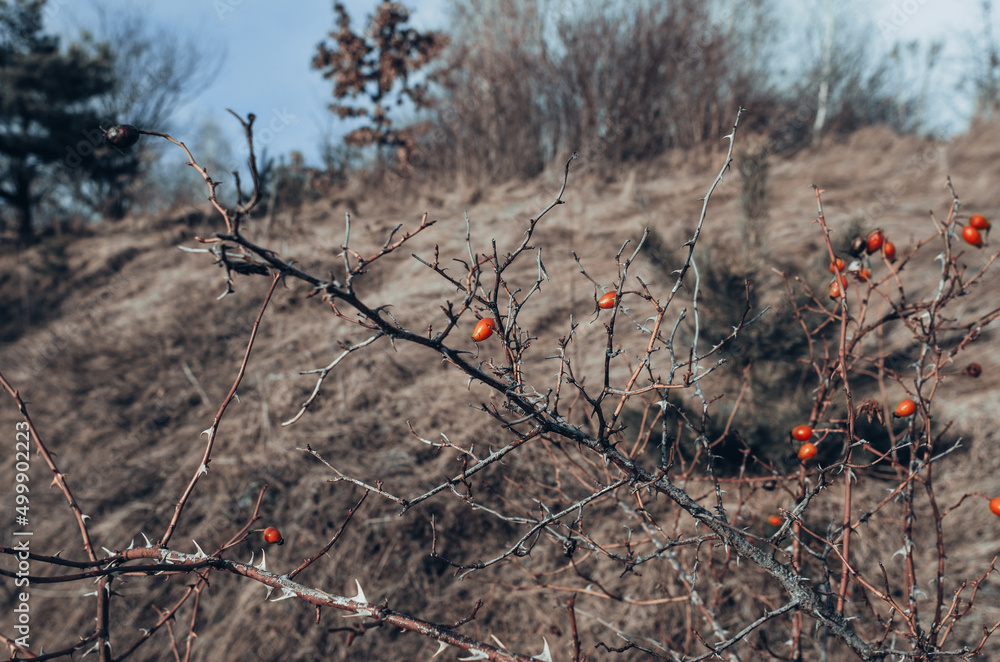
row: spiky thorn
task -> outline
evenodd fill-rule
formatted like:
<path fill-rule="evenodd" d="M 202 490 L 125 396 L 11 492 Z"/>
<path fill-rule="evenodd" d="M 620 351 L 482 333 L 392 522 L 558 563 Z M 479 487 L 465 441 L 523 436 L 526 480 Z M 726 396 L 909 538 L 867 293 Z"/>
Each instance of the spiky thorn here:
<path fill-rule="evenodd" d="M 544 646 L 543 651 L 539 654 L 530 658 L 534 660 L 539 660 L 542 662 L 553 662 L 550 649 L 546 638 L 544 636 L 543 639 Z"/>
<path fill-rule="evenodd" d="M 359 581 L 356 578 L 357 594 L 353 597 L 349 599 L 352 601 L 367 604 L 369 602 L 364 593 Z M 363 618 L 369 614 L 359 611 L 352 614 L 345 615 L 344 618 L 357 618 L 359 617 Z"/>

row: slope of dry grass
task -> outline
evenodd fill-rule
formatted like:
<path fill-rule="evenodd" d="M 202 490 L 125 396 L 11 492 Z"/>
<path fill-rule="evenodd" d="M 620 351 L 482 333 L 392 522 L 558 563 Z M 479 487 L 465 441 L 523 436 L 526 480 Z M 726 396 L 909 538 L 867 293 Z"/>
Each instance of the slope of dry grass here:
<path fill-rule="evenodd" d="M 210 215 L 194 226 L 160 218 L 98 227 L 91 236 L 0 257 L 0 367 L 31 406 L 32 415 L 92 522 L 98 545 L 119 550 L 142 535 L 160 535 L 201 457 L 203 431 L 236 374 L 267 279 L 238 277 L 235 294 L 218 301 L 223 275 L 208 257 L 176 250 L 218 229 Z M 268 568 L 288 571 L 330 538 L 361 493 L 298 449 L 309 445 L 347 475 L 390 482 L 394 491 L 415 495 L 461 470 L 455 456 L 422 444 L 409 433 L 407 422 L 425 439 L 444 435 L 458 445 L 500 445 L 504 434 L 471 406 L 493 397 L 420 348 L 381 343 L 347 358 L 308 413 L 294 426 L 281 427 L 308 394 L 315 379 L 297 372 L 327 365 L 339 352 L 338 343 L 364 340 L 365 332 L 338 321 L 299 283 L 280 288 L 264 322 L 240 396 L 224 421 L 209 475 L 189 505 L 173 546 L 193 553 L 192 539 L 208 552 L 229 538 L 250 515 L 258 488 L 267 482 L 262 526 L 278 522 L 288 543 L 268 549 Z M 876 128 L 771 163 L 771 208 L 755 286 L 766 304 L 779 304 L 782 285 L 774 270 L 796 273 L 824 288 L 827 261 L 815 217 L 814 183 L 824 188 L 826 219 L 845 236 L 852 222 L 885 227 L 904 255 L 915 241 L 932 233 L 927 210 L 944 217 L 949 201 L 944 178 L 950 174 L 966 209 L 1000 217 L 1000 127 L 984 126 L 947 144 L 896 136 Z M 566 613 L 552 593 L 510 586 L 530 586 L 559 563 L 548 557 L 520 559 L 457 582 L 446 564 L 429 556 L 432 516 L 438 521 L 440 554 L 469 563 L 498 553 L 513 531 L 451 499 L 434 499 L 400 519 L 393 505 L 371 496 L 342 543 L 301 578 L 304 584 L 351 596 L 358 577 L 371 600 L 439 622 L 457 622 L 482 598 L 485 608 L 463 631 L 482 640 L 494 634 L 514 650 L 538 652 L 542 635 L 552 642 L 556 660 L 568 659 Z M 613 257 L 625 240 L 637 241 L 646 225 L 656 229 L 668 251 L 679 248 L 694 227 L 702 196 L 721 161 L 717 154 L 691 154 L 644 165 L 613 179 L 571 176 L 563 204 L 544 220 L 535 238 L 552 281 L 543 285 L 544 303 L 525 311 L 523 319 L 537 335 L 531 368 L 543 383 L 553 370 L 544 361 L 573 320 L 582 325 L 572 351 L 591 379 L 599 379 L 605 329 L 592 315 L 594 287 L 580 275 L 571 253 L 575 250 L 593 277 L 610 287 L 617 274 Z M 552 200 L 560 181 L 553 175 L 480 193 L 472 204 L 463 191 L 353 191 L 359 206 L 351 221 L 357 250 L 373 253 L 397 221 L 414 227 L 425 209 L 438 223 L 359 281 L 358 289 L 414 330 L 443 324 L 439 306 L 455 292 L 408 253 L 463 257 L 466 209 L 476 251 L 486 251 L 494 237 L 501 252 L 517 245 L 527 220 Z M 261 585 L 217 574 L 200 605 L 195 659 L 301 660 L 426 659 L 436 650 L 432 641 L 386 629 L 366 634 L 347 646 L 340 615 L 326 613 L 317 627 L 314 610 L 296 600 L 268 603 Z M 961 374 L 962 364 L 936 398 L 936 416 L 951 421 L 965 445 L 937 476 L 939 499 L 949 504 L 966 491 L 1000 494 L 995 405 L 1000 376 L 995 330 L 987 330 L 971 351 L 985 371 L 977 381 Z M 344 209 L 321 200 L 291 223 L 278 219 L 265 238 L 251 225 L 250 234 L 315 274 L 339 270 Z M 53 650 L 69 644 L 92 627 L 91 583 L 33 587 L 33 643 Z M 185 579 L 131 577 L 119 589 L 111 637 L 123 648 L 181 593 Z M 40 458 L 32 466 L 33 548 L 80 557 L 79 537 L 60 494 L 49 489 Z M 970 578 L 983 571 L 995 553 L 999 521 L 973 508 L 947 531 L 951 575 Z M 729 262 L 739 257 L 739 175 L 732 173 L 714 196 L 704 230 L 705 261 Z M 601 617 L 655 637 L 671 628 L 669 609 L 654 623 L 647 614 L 581 595 L 581 634 L 592 647 Z M 858 562 L 884 559 L 895 549 L 889 533 L 869 530 L 859 537 Z M 621 576 L 594 568 L 594 579 L 612 592 L 640 594 L 656 576 Z M 908 269 L 907 291 L 922 292 L 936 285 L 932 253 Z M 996 306 L 996 268 L 967 301 L 965 313 Z M 519 488 L 499 471 L 490 471 L 478 488 L 502 502 Z M 1000 591 L 988 581 L 977 600 L 982 622 L 996 622 Z M 132 656 L 135 660 L 167 659 L 164 633 Z M 12 401 L 2 398 L 0 428 L 7 438 L 18 416 Z M 653 261 L 643 258 L 637 272 L 654 285 L 668 282 Z M 534 449 L 511 461 L 510 476 L 526 481 Z M 728 587 L 735 612 L 743 595 L 777 590 L 750 584 Z M 245 561 L 262 546 L 256 535 L 229 556 Z M 900 334 L 884 340 L 905 354 L 908 339 Z M 466 346 L 487 361 L 496 345 Z M 717 392 L 732 401 L 734 384 L 720 379 Z M 754 526 L 773 504 L 743 515 Z M 0 480 L 10 485 L 11 462 L 4 462 Z M 534 264 L 524 264 L 522 277 L 530 286 Z M 978 264 L 984 256 L 969 249 L 965 259 Z M 12 586 L 4 582 L 5 604 L 12 604 Z M 640 337 L 622 327 L 620 341 Z M 811 515 L 829 514 L 822 504 Z"/>

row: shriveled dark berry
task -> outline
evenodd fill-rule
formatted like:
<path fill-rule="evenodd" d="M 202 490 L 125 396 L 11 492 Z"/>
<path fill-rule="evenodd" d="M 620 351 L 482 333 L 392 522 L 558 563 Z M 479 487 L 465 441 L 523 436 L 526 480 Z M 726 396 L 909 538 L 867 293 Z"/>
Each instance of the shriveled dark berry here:
<path fill-rule="evenodd" d="M 977 378 L 982 374 L 982 369 L 981 365 L 975 362 L 971 362 L 966 368 L 965 371 L 970 377 Z"/>
<path fill-rule="evenodd" d="M 131 125 L 125 124 L 113 126 L 105 132 L 105 140 L 110 144 L 118 148 L 129 148 L 138 142 L 141 134 L 137 128 Z"/>

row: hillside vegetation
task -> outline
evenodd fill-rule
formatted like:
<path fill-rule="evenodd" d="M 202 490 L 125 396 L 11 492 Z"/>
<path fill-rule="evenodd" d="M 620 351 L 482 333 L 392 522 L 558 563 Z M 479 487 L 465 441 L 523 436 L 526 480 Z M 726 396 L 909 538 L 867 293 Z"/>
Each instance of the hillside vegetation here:
<path fill-rule="evenodd" d="M 286 543 L 266 548 L 267 570 L 284 575 L 321 549 L 344 523 L 364 490 L 336 472 L 408 499 L 467 471 L 476 458 L 530 437 L 501 461 L 406 510 L 380 494 L 369 494 L 332 548 L 295 580 L 347 598 L 362 587 L 368 602 L 445 625 L 476 616 L 455 631 L 485 643 L 536 656 L 547 640 L 552 659 L 691 659 L 751 623 L 789 600 L 780 585 L 668 498 L 628 483 L 524 542 L 531 550 L 472 573 L 460 568 L 503 556 L 536 520 L 625 475 L 599 454 L 550 433 L 533 438 L 508 399 L 424 346 L 382 338 L 342 358 L 307 411 L 289 426 L 316 383 L 315 371 L 373 335 L 345 302 L 332 307 L 300 280 L 281 279 L 265 312 L 243 380 L 219 427 L 209 471 L 196 483 L 169 549 L 213 554 L 247 523 L 266 483 L 254 529 L 278 525 Z M 674 446 L 673 480 L 708 511 L 724 502 L 729 521 L 785 565 L 800 547 L 821 548 L 804 530 L 833 538 L 845 503 L 843 471 L 817 472 L 840 461 L 845 409 L 842 384 L 814 404 L 823 352 L 837 352 L 837 326 L 810 336 L 821 347 L 810 360 L 803 330 L 784 293 L 811 288 L 828 309 L 829 258 L 811 185 L 819 186 L 833 245 L 844 246 L 856 232 L 881 226 L 904 257 L 950 213 L 949 175 L 961 201 L 959 215 L 1000 216 L 1000 127 L 984 124 L 946 143 L 871 128 L 768 160 L 766 214 L 749 220 L 741 174 L 732 168 L 712 195 L 694 254 L 698 271 L 688 273 L 663 324 L 690 347 L 692 296 L 698 286 L 703 350 L 743 328 L 705 367 L 727 360 L 697 385 L 669 394 L 662 422 L 655 392 L 629 398 L 610 441 L 651 472 L 661 465 L 660 434 Z M 270 279 L 234 273 L 232 294 L 212 254 L 179 251 L 227 229 L 207 202 L 198 216 L 151 216 L 92 226 L 84 237 L 54 237 L 0 260 L 0 371 L 27 404 L 34 423 L 85 515 L 99 558 L 160 537 L 201 461 L 214 416 L 236 377 Z M 576 325 L 565 351 L 576 381 L 599 392 L 608 347 L 625 349 L 609 362 L 608 378 L 620 389 L 643 356 L 651 312 L 636 277 L 662 302 L 674 285 L 706 193 L 726 157 L 725 144 L 668 154 L 603 177 L 574 162 L 561 201 L 533 228 L 529 252 L 506 273 L 497 303 L 505 319 L 509 293 L 520 302 L 539 278 L 537 251 L 547 277 L 519 312 L 521 362 L 512 364 L 496 336 L 477 345 L 469 337 L 482 306 L 461 316 L 448 342 L 489 375 L 520 366 L 523 382 L 555 389 L 561 342 Z M 999 524 L 981 498 L 1000 495 L 995 406 L 1000 365 L 995 326 L 988 324 L 935 374 L 929 430 L 941 449 L 962 443 L 913 481 L 908 449 L 874 469 L 855 469 L 853 521 L 901 484 L 901 493 L 853 531 L 852 562 L 869 585 L 850 584 L 845 613 L 867 642 L 912 652 L 907 623 L 875 595 L 886 589 L 878 563 L 885 565 L 890 597 L 904 604 L 907 566 L 913 567 L 923 628 L 931 627 L 938 553 L 933 524 L 943 524 L 945 611 L 955 591 L 991 570 Z M 439 263 L 461 282 L 471 266 L 469 253 L 502 257 L 522 243 L 530 222 L 557 197 L 564 174 L 552 168 L 539 176 L 489 188 L 425 186 L 396 178 L 349 182 L 292 214 L 252 215 L 243 222 L 242 235 L 304 272 L 344 280 L 345 212 L 350 209 L 351 247 L 365 257 L 418 226 L 423 213 L 434 222 L 355 278 L 356 295 L 415 333 L 438 333 L 464 293 L 410 254 Z M 429 660 L 438 644 L 414 633 L 287 598 L 246 577 L 215 570 L 206 585 L 191 571 L 153 576 L 121 574 L 114 580 L 108 631 L 116 660 L 196 583 L 200 592 L 128 659 L 164 660 L 191 641 L 193 660 Z M 32 649 L 63 650 L 94 631 L 94 579 L 31 586 Z M 873 362 L 851 362 L 853 403 L 874 399 L 886 414 L 905 393 L 921 351 L 904 324 L 888 324 L 864 346 L 902 381 L 886 380 Z M 78 526 L 40 456 L 31 455 L 32 552 L 83 561 Z M 722 656 L 789 655 L 789 638 L 801 637 L 802 660 L 847 659 L 848 645 L 797 610 L 772 617 Z M 956 614 L 974 599 L 973 611 L 955 624 L 944 649 L 975 649 L 1000 617 L 996 575 L 962 594 Z M 999 284 L 995 264 L 943 313 L 939 342 L 957 348 L 968 321 L 991 317 Z M 888 300 L 934 297 L 941 267 L 933 244 L 900 263 L 899 280 L 880 280 Z M 817 557 L 795 556 L 794 567 L 836 603 L 841 564 L 829 548 Z M 832 430 L 817 464 L 799 463 L 787 433 L 816 406 L 814 427 Z M 600 418 L 563 376 L 560 414 L 576 428 L 600 438 Z M 619 285 L 620 267 L 649 228 L 650 234 L 629 269 L 612 338 L 605 327 L 614 311 L 597 311 L 594 296 Z M 767 516 L 794 510 L 799 487 L 830 483 L 775 541 Z M 895 445 L 905 425 L 858 417 L 858 436 Z M 979 251 L 956 241 L 957 263 L 973 273 L 997 257 L 993 245 Z M 263 540 L 254 532 L 221 556 L 260 563 Z M 6 394 L 0 404 L 0 429 L 11 440 L 20 414 Z M 745 163 L 755 139 L 736 132 L 735 166 Z M 638 565 L 630 563 L 665 541 L 695 537 Z M 76 572 L 35 559 L 33 576 Z M 926 484 L 946 516 L 936 520 L 923 493 Z M 1000 655 L 995 636 L 979 650 L 983 660 Z M 716 459 L 708 464 L 698 436 L 710 438 Z M 12 584 L 4 580 L 5 611 L 17 600 Z M 0 482 L 13 485 L 13 462 L 4 462 Z M 480 282 L 488 293 L 494 282 L 487 267 Z M 972 360 L 983 367 L 977 378 L 965 371 Z M 620 395 L 599 406 L 608 417 Z M 859 306 L 853 283 L 847 307 Z M 890 272 L 873 263 L 876 280 Z"/>

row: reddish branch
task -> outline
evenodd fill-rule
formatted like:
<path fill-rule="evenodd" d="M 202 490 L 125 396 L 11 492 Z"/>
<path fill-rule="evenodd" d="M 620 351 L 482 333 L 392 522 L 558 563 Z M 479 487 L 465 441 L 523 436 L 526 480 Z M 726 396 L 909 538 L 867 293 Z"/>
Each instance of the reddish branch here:
<path fill-rule="evenodd" d="M 181 514 L 202 475 L 207 474 L 213 448 L 217 437 L 219 426 L 229 404 L 235 396 L 238 388 L 245 374 L 251 351 L 258 332 L 261 320 L 277 284 L 280 279 L 280 274 L 274 272 L 271 284 L 255 319 L 245 353 L 237 375 L 231 388 L 222 402 L 216 414 L 211 427 L 205 431 L 209 437 L 200 463 L 183 494 L 176 505 L 173 516 L 166 530 L 160 540 L 160 545 L 167 545 L 180 519 Z"/>

